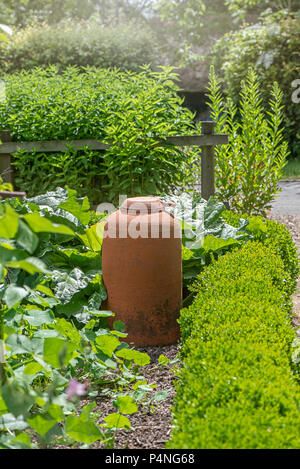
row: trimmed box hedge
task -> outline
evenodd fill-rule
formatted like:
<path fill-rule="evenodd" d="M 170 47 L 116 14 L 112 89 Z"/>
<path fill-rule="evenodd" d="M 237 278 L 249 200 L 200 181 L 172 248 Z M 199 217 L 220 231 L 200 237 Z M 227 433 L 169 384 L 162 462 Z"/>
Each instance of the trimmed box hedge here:
<path fill-rule="evenodd" d="M 300 448 L 300 391 L 297 365 L 291 362 L 292 348 L 296 335 L 291 325 L 290 310 L 290 287 L 291 275 L 285 268 L 283 260 L 269 247 L 259 242 L 249 242 L 240 249 L 227 254 L 209 266 L 199 277 L 193 288 L 198 294 L 193 304 L 182 312 L 180 320 L 183 342 L 182 355 L 184 362 L 177 388 L 173 425 L 174 431 L 167 448 Z"/>
<path fill-rule="evenodd" d="M 272 250 L 280 256 L 283 262 L 284 268 L 290 275 L 290 279 L 286 287 L 287 293 L 291 294 L 295 291 L 297 279 L 300 273 L 299 266 L 299 260 L 296 247 L 294 243 L 291 235 L 285 225 L 273 220 L 267 219 L 260 216 L 250 216 L 246 214 L 240 215 L 228 210 L 222 213 L 222 217 L 226 222 L 235 227 L 238 227 L 241 219 L 249 219 L 248 231 L 251 233 L 254 241 L 259 241 L 265 245 L 271 247 Z"/>

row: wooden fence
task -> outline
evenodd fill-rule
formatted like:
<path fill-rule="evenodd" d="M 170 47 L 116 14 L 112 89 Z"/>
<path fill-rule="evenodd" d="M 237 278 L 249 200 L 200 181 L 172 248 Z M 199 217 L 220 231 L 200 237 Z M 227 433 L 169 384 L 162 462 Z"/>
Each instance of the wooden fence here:
<path fill-rule="evenodd" d="M 203 134 L 190 136 L 171 136 L 163 140 L 157 139 L 163 144 L 172 144 L 179 147 L 192 146 L 197 146 L 202 147 L 201 162 L 201 195 L 206 200 L 215 193 L 214 146 L 228 144 L 228 135 L 224 134 L 215 134 L 214 131 L 215 124 L 210 121 L 202 122 L 202 128 Z M 20 150 L 30 151 L 34 150 L 39 153 L 64 151 L 69 147 L 79 150 L 87 146 L 91 150 L 106 150 L 111 146 L 99 140 L 79 140 L 57 141 L 21 142 L 12 142 L 10 132 L 4 130 L 0 132 L 0 139 L 2 143 L 0 146 L 0 175 L 4 182 L 9 182 L 13 183 L 13 171 L 11 163 L 14 153 Z"/>

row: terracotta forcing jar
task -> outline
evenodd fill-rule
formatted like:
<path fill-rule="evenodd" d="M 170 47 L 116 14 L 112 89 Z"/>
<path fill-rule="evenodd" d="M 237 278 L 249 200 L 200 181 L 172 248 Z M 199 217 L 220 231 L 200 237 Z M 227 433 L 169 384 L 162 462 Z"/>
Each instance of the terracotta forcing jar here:
<path fill-rule="evenodd" d="M 164 204 L 159 199 L 152 197 L 138 197 L 125 200 L 118 211 L 110 215 L 105 226 L 102 253 L 102 263 L 103 281 L 108 293 L 107 308 L 116 314 L 110 321 L 110 327 L 115 320 L 120 320 L 125 323 L 128 336 L 125 340 L 133 343 L 137 346 L 155 346 L 175 343 L 179 338 L 179 327 L 177 321 L 182 303 L 182 270 L 181 247 L 181 228 L 179 222 L 170 214 L 164 210 Z"/>

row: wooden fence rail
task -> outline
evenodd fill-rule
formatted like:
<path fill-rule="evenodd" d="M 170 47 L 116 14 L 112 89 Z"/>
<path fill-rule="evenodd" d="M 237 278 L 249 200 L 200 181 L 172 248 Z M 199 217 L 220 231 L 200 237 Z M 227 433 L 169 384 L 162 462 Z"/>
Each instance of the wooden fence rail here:
<path fill-rule="evenodd" d="M 20 150 L 32 151 L 33 150 L 40 153 L 65 151 L 69 148 L 79 150 L 87 147 L 91 150 L 106 150 L 111 146 L 99 140 L 79 140 L 57 141 L 18 142 L 13 142 L 9 131 L 4 130 L 0 132 L 0 166 L 0 175 L 4 182 L 13 182 L 13 172 L 11 163 L 13 154 Z M 215 125 L 212 121 L 202 122 L 203 134 L 190 136 L 171 136 L 164 139 L 157 139 L 159 144 L 170 144 L 181 147 L 188 146 L 196 146 L 203 147 L 201 158 L 201 195 L 206 200 L 215 193 L 214 170 L 214 147 L 218 145 L 224 145 L 228 144 L 228 135 L 224 134 L 215 134 L 214 129 Z"/>

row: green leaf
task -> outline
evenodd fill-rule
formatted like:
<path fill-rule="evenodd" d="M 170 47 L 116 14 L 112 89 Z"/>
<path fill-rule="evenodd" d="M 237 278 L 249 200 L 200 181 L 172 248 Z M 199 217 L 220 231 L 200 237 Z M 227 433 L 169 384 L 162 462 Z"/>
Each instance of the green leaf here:
<path fill-rule="evenodd" d="M 52 279 L 56 282 L 55 291 L 55 296 L 59 299 L 65 304 L 70 302 L 73 296 L 77 293 L 81 294 L 83 289 L 87 287 L 91 281 L 94 275 L 85 275 L 79 268 L 75 268 L 68 274 L 64 274 L 58 273 L 58 276 L 54 275 Z"/>
<path fill-rule="evenodd" d="M 55 298 L 55 296 L 51 289 L 44 285 L 40 284 L 35 287 L 35 290 L 45 294 L 46 295 Z"/>
<path fill-rule="evenodd" d="M 158 359 L 158 363 L 163 365 L 167 365 L 171 362 L 170 361 L 165 355 L 161 354 Z"/>
<path fill-rule="evenodd" d="M 169 391 L 167 390 L 163 391 L 159 391 L 154 394 L 153 399 L 158 402 L 160 402 L 164 400 L 168 397 Z"/>
<path fill-rule="evenodd" d="M 28 258 L 18 261 L 6 262 L 6 266 L 10 268 L 21 269 L 27 272 L 31 275 L 35 273 L 42 273 L 46 274 L 49 273 L 45 265 L 41 260 L 34 257 L 28 257 Z"/>
<path fill-rule="evenodd" d="M 31 325 L 35 327 L 39 327 L 45 324 L 51 324 L 55 322 L 55 320 L 53 312 L 49 309 L 45 310 L 30 310 L 29 313 L 31 314 L 26 314 L 24 315 L 24 319 Z"/>
<path fill-rule="evenodd" d="M 5 264 L 7 263 L 5 262 L 16 262 L 24 259 L 28 257 L 26 252 L 22 250 L 5 247 L 4 245 L 0 246 L 0 263 Z"/>
<path fill-rule="evenodd" d="M 130 422 L 127 417 L 118 413 L 112 413 L 103 419 L 106 423 L 107 424 L 102 426 L 113 428 L 131 428 L 131 426 Z"/>
<path fill-rule="evenodd" d="M 240 243 L 236 240 L 232 239 L 231 238 L 226 240 L 219 238 L 218 238 L 211 235 L 205 237 L 202 242 L 202 247 L 207 251 L 211 251 L 216 252 L 221 250 L 226 247 L 237 245 Z"/>
<path fill-rule="evenodd" d="M 84 443 L 91 444 L 103 438 L 102 432 L 100 430 L 92 420 L 84 412 L 78 417 L 71 415 L 67 417 L 65 424 L 65 431 L 67 436 L 75 440 L 75 441 Z"/>
<path fill-rule="evenodd" d="M 123 321 L 118 320 L 113 323 L 113 326 L 115 330 L 123 333 L 125 332 L 126 327 Z"/>
<path fill-rule="evenodd" d="M 63 339 L 54 337 L 52 338 L 46 338 L 44 342 L 44 347 L 43 356 L 44 360 L 55 368 L 60 368 L 66 365 L 72 359 L 78 355 L 78 352 L 76 352 L 76 345 L 69 342 Z"/>
<path fill-rule="evenodd" d="M 150 357 L 148 354 L 144 353 L 134 350 L 126 348 L 124 348 L 116 352 L 116 356 L 123 358 L 127 360 L 132 360 L 136 363 L 135 364 L 140 366 L 144 366 L 150 363 Z"/>
<path fill-rule="evenodd" d="M 266 223 L 261 219 L 257 217 L 253 217 L 249 219 L 249 223 L 247 227 L 248 230 L 256 236 L 262 233 L 263 234 L 267 233 L 268 230 L 267 229 Z"/>
<path fill-rule="evenodd" d="M 24 390 L 15 382 L 12 382 L 2 387 L 1 391 L 3 399 L 7 407 L 8 411 L 16 417 L 22 415 L 22 416 L 26 415 L 34 403 L 34 398 L 31 396 Z"/>
<path fill-rule="evenodd" d="M 112 357 L 112 355 L 116 348 L 120 345 L 120 341 L 115 337 L 111 335 L 109 335 L 103 334 L 105 335 L 100 335 L 96 337 L 95 341 L 96 343 L 104 354 L 110 357 Z"/>
<path fill-rule="evenodd" d="M 86 230 L 84 235 L 78 235 L 84 244 L 84 245 L 90 249 L 95 252 L 100 252 L 102 248 L 103 238 L 104 228 L 106 221 L 102 221 L 94 225 Z"/>
<path fill-rule="evenodd" d="M 7 413 L 7 414 L 0 416 L 0 430 L 9 431 L 20 431 L 24 430 L 28 427 L 28 423 L 25 421 L 23 416 L 21 414 L 20 416 L 16 418 L 12 413 Z"/>
<path fill-rule="evenodd" d="M 36 362 L 32 362 L 32 363 L 27 364 L 24 369 L 23 373 L 25 374 L 23 375 L 34 375 L 41 371 L 43 368 L 40 364 Z"/>
<path fill-rule="evenodd" d="M 14 285 L 9 285 L 6 289 L 4 294 L 3 299 L 9 309 L 15 306 L 25 298 L 29 293 L 27 290 L 21 287 L 18 287 Z"/>
<path fill-rule="evenodd" d="M 75 235 L 74 231 L 70 228 L 66 226 L 52 223 L 51 221 L 46 218 L 41 216 L 37 213 L 24 214 L 24 218 L 27 223 L 34 233 L 39 233 L 43 232 L 52 233 L 70 235 Z"/>
<path fill-rule="evenodd" d="M 19 220 L 19 226 L 17 235 L 16 240 L 18 244 L 28 252 L 32 255 L 33 253 L 37 247 L 39 240 L 38 238 L 22 220 Z"/>
<path fill-rule="evenodd" d="M 61 407 L 57 404 L 50 404 L 47 409 L 48 414 L 57 422 L 62 422 L 60 421 L 64 420 L 64 413 Z"/>
<path fill-rule="evenodd" d="M 26 433 L 22 433 L 18 435 L 12 440 L 12 443 L 18 443 L 20 444 L 19 448 L 22 449 L 27 449 L 31 448 L 31 443 L 30 436 Z"/>
<path fill-rule="evenodd" d="M 14 238 L 16 234 L 18 229 L 19 219 L 18 215 L 8 204 L 4 204 L 5 210 L 5 211 L 4 215 L 0 216 L 0 238 L 10 239 Z"/>
<path fill-rule="evenodd" d="M 128 396 L 119 396 L 117 399 L 116 404 L 119 410 L 122 414 L 132 414 L 137 412 L 138 411 L 138 407 L 134 401 L 132 397 Z"/>
<path fill-rule="evenodd" d="M 49 419 L 48 417 L 41 415 L 37 415 L 35 416 L 27 419 L 28 424 L 40 435 L 43 436 L 56 424 L 56 420 L 52 419 Z"/>
<path fill-rule="evenodd" d="M 76 191 L 71 192 L 68 188 L 68 194 L 69 198 L 65 201 L 61 202 L 58 208 L 65 210 L 73 215 L 85 226 L 89 224 L 91 217 L 89 210 L 90 206 L 87 198 L 85 198 L 80 206 L 76 198 Z"/>
<path fill-rule="evenodd" d="M 7 407 L 0 393 L 0 416 L 7 413 L 8 411 Z"/>
<path fill-rule="evenodd" d="M 70 340 L 73 344 L 80 345 L 81 341 L 81 337 L 79 332 L 77 328 L 73 326 L 70 322 L 67 321 L 63 318 L 57 318 L 54 326 L 55 330 L 56 330 L 61 334 Z"/>
<path fill-rule="evenodd" d="M 11 350 L 12 355 L 22 354 L 25 353 L 33 353 L 33 346 L 32 342 L 29 337 L 19 334 L 10 334 L 7 338 L 5 343 Z"/>
<path fill-rule="evenodd" d="M 114 316 L 114 313 L 111 311 L 100 311 L 92 309 L 88 308 L 90 307 L 85 307 L 83 312 L 89 314 L 90 314 L 97 317 L 109 317 Z"/>

